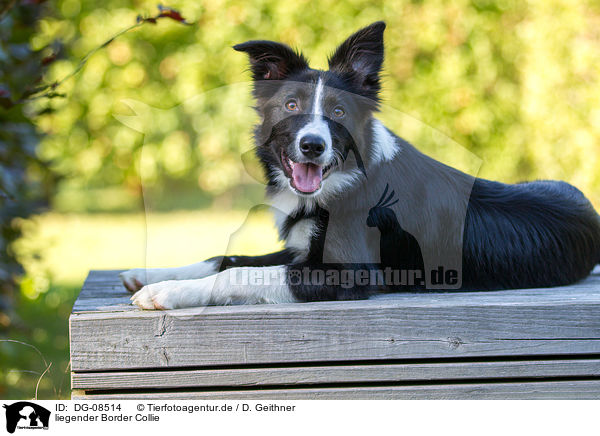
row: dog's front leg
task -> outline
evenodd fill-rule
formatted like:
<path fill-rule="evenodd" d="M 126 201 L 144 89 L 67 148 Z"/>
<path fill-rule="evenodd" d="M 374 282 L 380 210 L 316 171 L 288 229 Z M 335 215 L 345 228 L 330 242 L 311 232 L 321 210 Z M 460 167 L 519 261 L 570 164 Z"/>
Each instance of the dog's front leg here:
<path fill-rule="evenodd" d="M 170 309 L 214 305 L 284 303 L 314 301 L 363 299 L 386 288 L 385 284 L 370 280 L 370 271 L 373 265 L 313 264 L 304 263 L 298 264 L 261 267 L 243 267 L 231 268 L 205 278 L 192 280 L 166 281 L 145 286 L 132 297 L 133 303 L 144 309 Z"/>
<path fill-rule="evenodd" d="M 271 266 L 287 264 L 292 262 L 294 258 L 294 253 L 290 250 L 286 249 L 281 251 L 264 255 L 256 256 L 221 256 L 212 258 L 205 261 L 181 267 L 171 268 L 153 268 L 149 269 L 139 268 L 133 269 L 120 273 L 120 277 L 125 287 L 130 291 L 134 292 L 140 289 L 144 286 L 165 281 L 176 280 L 186 280 L 199 279 L 213 275 L 227 268 L 247 266 Z"/>
<path fill-rule="evenodd" d="M 365 299 L 378 292 L 384 292 L 387 288 L 382 271 L 381 264 L 369 264 L 317 263 L 305 262 L 287 266 L 287 276 L 289 288 L 292 294 L 297 300 L 302 302 L 352 300 Z"/>
<path fill-rule="evenodd" d="M 123 284 L 129 291 L 134 292 L 142 288 L 143 286 L 169 280 L 182 280 L 197 279 L 209 276 L 215 274 L 218 270 L 219 266 L 216 260 L 210 259 L 205 261 L 181 267 L 169 268 L 137 268 L 122 272 L 119 275 Z"/>
<path fill-rule="evenodd" d="M 299 301 L 290 290 L 287 278 L 287 266 L 279 266 L 257 267 L 244 267 L 232 268 L 204 278 L 191 280 L 173 280 L 156 283 L 145 286 L 132 296 L 133 303 L 144 309 L 169 309 L 215 305 L 243 304 L 288 303 Z"/>

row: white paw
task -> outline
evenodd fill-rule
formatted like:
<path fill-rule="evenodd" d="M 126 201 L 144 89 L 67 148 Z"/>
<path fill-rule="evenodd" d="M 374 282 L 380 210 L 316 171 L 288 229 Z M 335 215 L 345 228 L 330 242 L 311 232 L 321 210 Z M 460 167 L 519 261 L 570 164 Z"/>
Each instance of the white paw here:
<path fill-rule="evenodd" d="M 140 289 L 148 283 L 147 270 L 141 268 L 137 268 L 122 272 L 119 275 L 121 280 L 126 289 L 130 291 L 130 292 L 134 292 Z"/>
<path fill-rule="evenodd" d="M 131 297 L 131 301 L 142 309 L 151 310 L 156 309 L 161 310 L 200 306 L 204 306 L 208 304 L 214 280 L 198 279 L 200 280 L 173 280 L 165 281 L 144 286 Z"/>
<path fill-rule="evenodd" d="M 142 309 L 151 310 L 156 309 L 161 310 L 177 308 L 178 293 L 179 293 L 176 281 L 167 281 L 148 285 L 143 287 L 131 297 L 132 302 Z"/>

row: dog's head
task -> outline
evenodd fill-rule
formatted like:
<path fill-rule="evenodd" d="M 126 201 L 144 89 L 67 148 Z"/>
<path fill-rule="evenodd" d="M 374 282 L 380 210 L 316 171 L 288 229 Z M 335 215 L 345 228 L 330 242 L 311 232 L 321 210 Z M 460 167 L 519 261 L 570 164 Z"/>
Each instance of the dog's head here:
<path fill-rule="evenodd" d="M 383 42 L 384 22 L 377 22 L 353 34 L 341 44 L 329 59 L 329 71 L 311 69 L 305 57 L 284 44 L 268 41 L 250 41 L 234 46 L 234 50 L 248 53 L 254 81 L 254 95 L 261 121 L 255 132 L 258 155 L 265 169 L 271 185 L 291 190 L 298 195 L 305 197 L 315 197 L 326 191 L 331 191 L 344 183 L 344 175 L 365 173 L 363 157 L 369 154 L 364 136 L 365 128 L 371 117 L 372 112 L 377 110 L 380 86 L 379 77 L 384 55 Z M 345 164 L 350 155 L 353 167 L 352 171 Z"/>

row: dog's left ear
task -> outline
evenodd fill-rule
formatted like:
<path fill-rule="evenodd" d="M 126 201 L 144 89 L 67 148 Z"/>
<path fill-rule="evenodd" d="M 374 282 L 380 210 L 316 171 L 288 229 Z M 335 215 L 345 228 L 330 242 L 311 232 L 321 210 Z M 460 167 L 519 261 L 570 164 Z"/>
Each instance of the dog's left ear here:
<path fill-rule="evenodd" d="M 283 80 L 293 73 L 309 67 L 307 61 L 301 53 L 298 53 L 288 46 L 283 44 L 270 41 L 250 41 L 233 46 L 234 50 L 248 53 L 254 80 Z"/>
<path fill-rule="evenodd" d="M 383 21 L 378 21 L 356 32 L 340 45 L 334 53 L 329 59 L 329 69 L 336 72 L 356 86 L 361 94 L 376 100 L 380 89 L 379 74 L 383 64 L 384 54 L 383 34 L 386 26 Z"/>

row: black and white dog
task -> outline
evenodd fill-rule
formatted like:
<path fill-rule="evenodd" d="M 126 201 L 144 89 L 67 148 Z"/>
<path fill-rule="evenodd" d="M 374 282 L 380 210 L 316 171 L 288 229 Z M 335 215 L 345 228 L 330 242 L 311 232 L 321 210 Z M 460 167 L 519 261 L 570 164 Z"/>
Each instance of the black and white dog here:
<path fill-rule="evenodd" d="M 580 191 L 565 182 L 541 181 L 509 185 L 472 177 L 429 158 L 388 130 L 373 115 L 378 109 L 385 23 L 377 22 L 350 36 L 329 58 L 329 71 L 312 70 L 304 57 L 284 44 L 268 41 L 250 41 L 233 47 L 249 56 L 260 123 L 255 130 L 256 150 L 268 178 L 267 195 L 275 210 L 280 236 L 285 242 L 285 250 L 261 256 L 223 256 L 180 268 L 130 270 L 120 275 L 126 288 L 136 292 L 131 300 L 143 309 L 168 309 L 208 305 L 298 302 L 366 298 L 374 293 L 434 289 L 486 290 L 565 285 L 585 278 L 600 260 L 600 217 Z"/>

